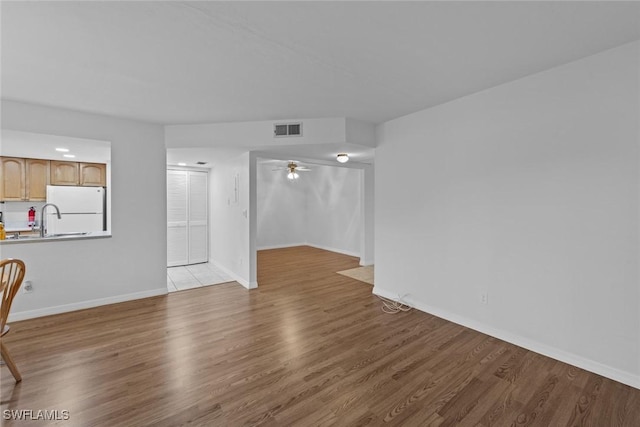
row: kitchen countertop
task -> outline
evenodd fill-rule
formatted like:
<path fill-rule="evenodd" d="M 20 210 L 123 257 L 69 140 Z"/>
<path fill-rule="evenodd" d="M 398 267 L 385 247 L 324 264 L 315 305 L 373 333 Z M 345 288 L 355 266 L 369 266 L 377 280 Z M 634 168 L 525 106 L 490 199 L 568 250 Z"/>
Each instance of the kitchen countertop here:
<path fill-rule="evenodd" d="M 24 226 L 26 227 L 12 227 L 14 228 L 9 227 L 5 227 L 5 231 L 8 233 L 23 232 L 29 232 L 33 231 L 37 232 L 39 231 L 39 227 L 32 228 L 30 227 Z"/>
<path fill-rule="evenodd" d="M 91 232 L 87 234 L 83 235 L 69 235 L 65 236 L 45 237 L 32 237 L 20 239 L 12 239 L 0 240 L 0 244 L 12 244 L 33 243 L 52 242 L 61 241 L 78 240 L 95 239 L 108 238 L 112 237 L 111 232 L 105 231 L 100 231 L 96 232 Z"/>

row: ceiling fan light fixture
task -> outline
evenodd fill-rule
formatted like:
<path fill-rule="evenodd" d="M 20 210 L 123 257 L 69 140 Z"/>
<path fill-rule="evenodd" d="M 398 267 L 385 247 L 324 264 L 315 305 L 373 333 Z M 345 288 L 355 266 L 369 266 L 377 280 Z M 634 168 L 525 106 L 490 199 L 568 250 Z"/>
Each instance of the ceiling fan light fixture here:
<path fill-rule="evenodd" d="M 345 163 L 349 161 L 349 158 L 348 154 L 344 153 L 339 153 L 336 158 L 338 162 L 343 163 Z"/>
<path fill-rule="evenodd" d="M 287 178 L 291 180 L 297 179 L 299 178 L 299 174 L 296 172 L 294 171 L 292 171 L 288 173 Z"/>

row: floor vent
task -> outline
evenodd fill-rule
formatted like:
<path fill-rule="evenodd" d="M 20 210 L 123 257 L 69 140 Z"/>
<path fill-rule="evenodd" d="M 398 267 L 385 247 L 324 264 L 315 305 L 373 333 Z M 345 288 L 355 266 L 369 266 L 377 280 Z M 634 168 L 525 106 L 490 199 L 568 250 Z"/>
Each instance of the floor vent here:
<path fill-rule="evenodd" d="M 302 125 L 301 121 L 296 123 L 274 124 L 274 137 L 300 136 L 302 136 Z"/>

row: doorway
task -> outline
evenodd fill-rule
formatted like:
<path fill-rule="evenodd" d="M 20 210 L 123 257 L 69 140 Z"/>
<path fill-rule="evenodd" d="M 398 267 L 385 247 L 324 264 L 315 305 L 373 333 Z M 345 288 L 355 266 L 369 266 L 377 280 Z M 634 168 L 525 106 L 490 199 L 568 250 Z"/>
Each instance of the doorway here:
<path fill-rule="evenodd" d="M 227 281 L 224 274 L 208 264 L 208 171 L 185 168 L 169 167 L 167 171 L 167 287 L 170 292 L 174 291 L 194 288 Z"/>
<path fill-rule="evenodd" d="M 362 265 L 371 265 L 373 260 L 365 248 L 365 242 L 371 241 L 372 227 L 367 227 L 372 221 L 372 195 L 366 191 L 369 187 L 365 185 L 365 171 L 361 169 L 323 165 L 307 162 L 300 162 L 309 172 L 300 173 L 298 178 L 292 180 L 281 166 L 288 163 L 282 160 L 258 159 L 256 167 L 256 205 L 257 209 L 256 232 L 256 250 L 262 250 L 304 245 L 352 256 L 359 257 Z"/>

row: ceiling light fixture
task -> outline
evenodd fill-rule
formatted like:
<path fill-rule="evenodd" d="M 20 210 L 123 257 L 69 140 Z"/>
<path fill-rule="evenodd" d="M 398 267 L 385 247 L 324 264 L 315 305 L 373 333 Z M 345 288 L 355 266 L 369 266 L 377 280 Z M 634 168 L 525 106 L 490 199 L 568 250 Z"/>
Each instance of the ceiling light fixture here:
<path fill-rule="evenodd" d="M 337 155 L 337 161 L 341 163 L 345 163 L 349 161 L 349 157 L 348 154 L 344 153 L 341 153 Z"/>
<path fill-rule="evenodd" d="M 186 166 L 186 163 L 182 162 L 180 162 L 179 161 L 178 166 Z"/>
<path fill-rule="evenodd" d="M 287 173 L 287 178 L 290 180 L 294 180 L 299 178 L 299 175 L 296 170 L 297 170 L 298 166 L 295 162 L 291 161 L 287 164 L 287 168 L 289 171 L 288 175 Z"/>
<path fill-rule="evenodd" d="M 63 157 L 68 158 L 75 158 L 76 156 L 72 154 L 64 154 Z"/>
<path fill-rule="evenodd" d="M 56 151 L 61 152 L 69 152 L 69 149 L 65 148 L 64 148 L 58 147 L 60 148 L 55 148 Z"/>

